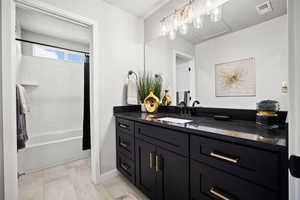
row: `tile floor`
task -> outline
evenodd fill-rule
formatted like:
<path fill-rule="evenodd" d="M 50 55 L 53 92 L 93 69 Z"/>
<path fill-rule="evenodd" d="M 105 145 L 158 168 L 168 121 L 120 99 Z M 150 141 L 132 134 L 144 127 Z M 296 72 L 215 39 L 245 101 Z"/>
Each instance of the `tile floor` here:
<path fill-rule="evenodd" d="M 58 166 L 33 173 L 20 177 L 19 182 L 19 200 L 95 200 L 149 200 L 129 182 L 121 176 L 111 178 L 97 185 L 92 184 L 90 177 L 90 162 L 87 158 L 86 160 L 81 160 Z"/>

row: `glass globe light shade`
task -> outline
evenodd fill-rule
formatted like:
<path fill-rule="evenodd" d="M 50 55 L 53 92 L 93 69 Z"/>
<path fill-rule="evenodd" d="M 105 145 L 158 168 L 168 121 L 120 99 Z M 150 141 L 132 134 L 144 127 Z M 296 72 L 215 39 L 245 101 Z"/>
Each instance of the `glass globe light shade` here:
<path fill-rule="evenodd" d="M 187 34 L 188 30 L 188 28 L 187 24 L 184 23 L 180 26 L 179 31 L 182 35 L 183 35 Z"/>
<path fill-rule="evenodd" d="M 188 23 L 192 23 L 193 22 L 194 14 L 193 12 L 193 8 L 192 4 L 190 4 L 187 9 L 187 20 L 186 18 L 187 22 Z"/>
<path fill-rule="evenodd" d="M 169 39 L 171 40 L 175 40 L 176 38 L 176 31 L 175 30 L 171 30 L 169 33 Z"/>
<path fill-rule="evenodd" d="M 199 17 L 196 17 L 193 21 L 194 28 L 199 29 L 203 28 L 203 19 L 200 15 Z"/>
<path fill-rule="evenodd" d="M 167 28 L 166 23 L 165 22 L 161 22 L 161 31 L 160 33 L 162 36 L 166 36 L 168 31 Z"/>
<path fill-rule="evenodd" d="M 180 24 L 180 22 L 179 18 L 177 14 L 174 14 L 172 17 L 172 29 L 176 30 L 177 31 Z"/>
<path fill-rule="evenodd" d="M 213 9 L 210 14 L 211 21 L 216 22 L 220 21 L 222 18 L 222 6 L 220 6 L 218 7 Z"/>

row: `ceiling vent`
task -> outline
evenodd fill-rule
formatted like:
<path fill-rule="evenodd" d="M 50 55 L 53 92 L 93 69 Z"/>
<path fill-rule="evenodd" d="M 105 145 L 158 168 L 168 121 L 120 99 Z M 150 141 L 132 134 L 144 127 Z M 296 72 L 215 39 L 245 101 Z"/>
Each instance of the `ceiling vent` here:
<path fill-rule="evenodd" d="M 271 4 L 271 3 L 272 2 L 269 1 L 265 2 L 261 4 L 256 6 L 257 11 L 259 15 L 264 15 L 268 13 L 273 11 Z"/>

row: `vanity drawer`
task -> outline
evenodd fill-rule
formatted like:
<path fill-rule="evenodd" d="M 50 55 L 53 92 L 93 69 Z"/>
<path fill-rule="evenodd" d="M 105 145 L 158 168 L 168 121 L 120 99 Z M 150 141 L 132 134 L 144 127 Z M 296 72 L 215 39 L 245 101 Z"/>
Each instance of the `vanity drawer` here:
<path fill-rule="evenodd" d="M 135 131 L 136 137 L 147 141 L 153 144 L 155 144 L 164 148 L 182 155 L 187 156 L 188 154 L 188 138 L 189 138 L 188 134 L 168 129 L 140 123 L 136 123 L 135 126 Z"/>
<path fill-rule="evenodd" d="M 279 200 L 279 195 L 277 193 L 246 181 L 236 177 L 210 167 L 206 165 L 191 161 L 191 199 L 194 200 Z"/>
<path fill-rule="evenodd" d="M 116 126 L 117 132 L 119 131 L 123 131 L 121 132 L 129 134 L 133 136 L 134 134 L 134 122 L 132 121 L 120 118 L 117 118 L 116 122 Z"/>
<path fill-rule="evenodd" d="M 135 183 L 135 166 L 133 162 L 121 153 L 119 152 L 117 152 L 117 168 L 119 171 L 120 172 L 133 183 Z"/>
<path fill-rule="evenodd" d="M 280 176 L 279 175 L 280 158 L 278 154 L 271 152 L 248 147 L 237 144 L 234 144 L 192 135 L 190 139 L 190 146 L 191 158 L 200 162 L 204 163 L 232 174 L 249 180 L 254 182 L 265 186 L 272 189 L 278 189 Z"/>
<path fill-rule="evenodd" d="M 132 160 L 134 160 L 134 141 L 134 137 L 123 132 L 124 131 L 120 131 L 118 132 L 117 133 L 117 138 L 116 142 L 117 150 L 118 151 L 125 155 Z"/>

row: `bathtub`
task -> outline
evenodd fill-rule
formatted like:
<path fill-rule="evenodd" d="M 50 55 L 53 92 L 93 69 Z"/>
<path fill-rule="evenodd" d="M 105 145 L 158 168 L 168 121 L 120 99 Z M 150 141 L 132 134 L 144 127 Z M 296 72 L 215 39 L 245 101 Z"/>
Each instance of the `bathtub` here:
<path fill-rule="evenodd" d="M 90 151 L 82 151 L 82 130 L 78 129 L 72 130 L 67 130 L 52 132 L 30 137 L 26 145 L 26 148 L 18 152 L 18 171 L 21 173 L 25 172 L 26 173 L 38 171 L 47 168 L 66 163 L 72 161 L 87 158 L 90 156 Z"/>

